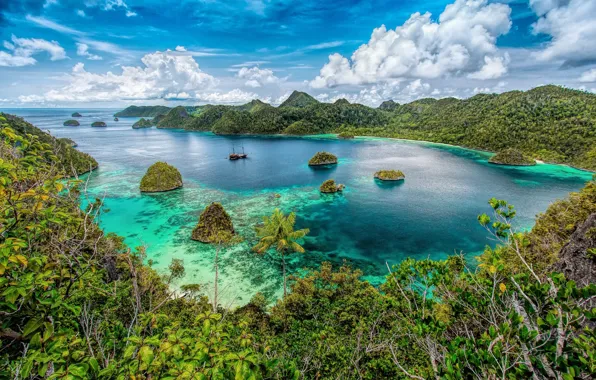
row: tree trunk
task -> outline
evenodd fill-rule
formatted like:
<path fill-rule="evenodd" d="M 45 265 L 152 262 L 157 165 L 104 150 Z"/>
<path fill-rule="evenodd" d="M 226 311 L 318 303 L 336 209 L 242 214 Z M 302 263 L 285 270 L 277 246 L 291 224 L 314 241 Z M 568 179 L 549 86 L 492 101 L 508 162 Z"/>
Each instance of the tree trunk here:
<path fill-rule="evenodd" d="M 285 298 L 287 294 L 286 281 L 286 268 L 285 257 L 283 253 L 282 254 L 282 262 L 283 280 L 283 286 L 284 294 L 283 292 L 284 298 Z"/>
<path fill-rule="evenodd" d="M 214 288 L 213 307 L 213 312 L 215 313 L 217 312 L 218 298 L 218 256 L 221 248 L 218 246 L 216 253 L 214 262 L 215 276 Z"/>

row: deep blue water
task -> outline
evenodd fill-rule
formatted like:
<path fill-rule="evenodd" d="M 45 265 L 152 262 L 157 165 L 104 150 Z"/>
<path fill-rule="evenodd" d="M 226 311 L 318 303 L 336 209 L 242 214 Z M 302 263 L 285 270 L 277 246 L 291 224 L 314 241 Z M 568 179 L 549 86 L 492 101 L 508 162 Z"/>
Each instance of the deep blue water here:
<path fill-rule="evenodd" d="M 419 258 L 439 258 L 461 251 L 470 256 L 478 254 L 490 241 L 485 230 L 477 224 L 477 214 L 490 211 L 487 201 L 492 197 L 504 199 L 515 205 L 518 211 L 517 224 L 519 228 L 531 228 L 537 213 L 544 211 L 551 202 L 581 188 L 592 174 L 562 166 L 551 165 L 517 168 L 489 165 L 487 153 L 434 144 L 378 139 L 337 140 L 331 137 L 228 137 L 179 130 L 131 129 L 137 118 L 121 118 L 119 122 L 112 121 L 115 110 L 18 109 L 10 111 L 58 137 L 70 137 L 79 144 L 78 149 L 95 156 L 101 167 L 91 177 L 89 191 L 94 195 L 104 196 L 109 212 L 101 219 L 104 229 L 124 235 L 130 245 L 148 244 L 148 256 L 158 261 L 157 267 L 166 267 L 171 257 L 183 257 L 194 273 L 187 271 L 187 281 L 207 281 L 210 271 L 211 248 L 187 239 L 203 208 L 211 201 L 221 201 L 233 218 L 235 224 L 247 241 L 230 256 L 228 279 L 237 283 L 243 281 L 243 294 L 235 294 L 236 299 L 246 299 L 245 295 L 260 289 L 274 295 L 279 289 L 274 259 L 249 253 L 249 245 L 255 242 L 252 227 L 276 207 L 298 213 L 298 227 L 308 227 L 311 231 L 304 244 L 308 252 L 292 261 L 294 270 L 329 260 L 338 263 L 347 260 L 364 271 L 373 282 L 385 274 L 385 262 L 396 263 L 408 256 Z M 183 190 L 156 195 L 140 195 L 138 184 L 147 167 L 158 160 L 170 163 L 180 170 L 185 182 Z M 322 150 L 336 154 L 340 160 L 338 166 L 328 169 L 311 169 L 306 163 L 314 153 Z M 374 172 L 381 169 L 400 169 L 406 174 L 406 181 L 398 184 L 382 184 L 373 179 Z M 323 195 L 318 192 L 318 186 L 329 177 L 347 186 L 343 194 Z M 61 124 L 76 110 L 83 114 L 80 127 L 65 127 Z M 227 160 L 228 153 L 243 146 L 250 159 L 235 162 Z M 108 128 L 91 128 L 90 123 L 96 120 L 107 121 Z"/>

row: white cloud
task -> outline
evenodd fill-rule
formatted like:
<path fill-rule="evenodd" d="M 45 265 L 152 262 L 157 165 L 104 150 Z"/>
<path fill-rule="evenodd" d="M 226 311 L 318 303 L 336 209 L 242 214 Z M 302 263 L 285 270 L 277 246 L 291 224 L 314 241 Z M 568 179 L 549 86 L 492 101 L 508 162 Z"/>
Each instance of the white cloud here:
<path fill-rule="evenodd" d="M 42 39 L 37 39 L 33 38 L 29 39 L 25 38 L 19 38 L 12 34 L 11 42 L 7 41 L 4 41 L 3 45 L 9 52 L 0 51 L 0 66 L 9 66 L 16 67 L 33 65 L 38 61 L 32 56 L 46 51 L 50 56 L 50 60 L 54 61 L 67 58 L 65 51 L 56 41 L 49 41 Z"/>
<path fill-rule="evenodd" d="M 97 74 L 86 71 L 83 63 L 77 63 L 68 77 L 69 83 L 61 89 L 48 91 L 45 95 L 36 97 L 20 98 L 20 101 L 75 102 L 132 100 L 134 99 L 163 99 L 170 95 L 184 92 L 192 95 L 211 89 L 219 82 L 216 78 L 200 70 L 199 65 L 191 56 L 176 55 L 170 50 L 163 52 L 157 52 L 145 55 L 141 60 L 144 66 L 121 66 L 122 74 L 117 74 L 110 72 L 103 74 Z"/>
<path fill-rule="evenodd" d="M 536 56 L 539 60 L 546 61 L 561 59 L 572 65 L 579 65 L 596 59 L 596 49 L 594 49 L 594 41 L 596 41 L 596 1 L 592 0 L 530 0 L 530 5 L 539 18 L 533 26 L 533 33 L 538 34 L 546 34 L 551 36 L 551 40 L 544 49 L 538 52 Z"/>
<path fill-rule="evenodd" d="M 126 10 L 126 14 L 125 12 L 126 17 L 132 17 L 137 16 L 137 13 L 131 10 L 130 9 L 127 3 L 123 0 L 106 0 L 104 7 L 104 10 L 110 11 L 118 8 L 122 8 Z"/>
<path fill-rule="evenodd" d="M 237 72 L 237 77 L 242 79 L 246 79 L 245 85 L 252 88 L 262 87 L 263 85 L 279 83 L 282 79 L 275 76 L 272 70 L 268 69 L 261 69 L 256 66 L 251 68 L 243 67 Z"/>
<path fill-rule="evenodd" d="M 86 18 L 87 18 L 87 16 L 84 10 L 78 9 L 76 12 L 76 13 L 79 17 Z"/>
<path fill-rule="evenodd" d="M 579 82 L 596 82 L 596 68 L 583 72 L 579 80 L 581 81 Z"/>
<path fill-rule="evenodd" d="M 509 62 L 509 54 L 505 54 L 501 57 L 494 57 L 486 56 L 484 59 L 485 63 L 479 71 L 469 74 L 468 77 L 472 79 L 478 79 L 482 80 L 491 79 L 495 79 L 500 77 L 507 73 L 507 66 Z"/>
<path fill-rule="evenodd" d="M 441 93 L 432 89 L 430 84 L 418 79 L 412 80 L 402 87 L 403 80 L 399 79 L 394 79 L 386 82 L 366 87 L 355 93 L 345 93 L 335 92 L 330 94 L 322 93 L 315 97 L 319 100 L 332 103 L 340 99 L 347 99 L 349 102 L 363 104 L 371 106 L 377 106 L 385 100 L 393 100 L 402 103 L 409 102 L 419 98 L 439 95 Z"/>
<path fill-rule="evenodd" d="M 207 103 L 212 103 L 219 104 L 224 103 L 235 104 L 246 103 L 250 101 L 259 97 L 256 93 L 248 92 L 243 91 L 239 89 L 234 89 L 227 92 L 220 92 L 204 93 L 198 94 L 194 97 L 199 101 Z M 271 99 L 266 98 L 262 100 L 267 102 Z"/>
<path fill-rule="evenodd" d="M 500 53 L 496 45 L 497 38 L 509 32 L 511 25 L 511 8 L 504 4 L 493 3 L 489 4 L 487 0 L 457 0 L 452 4 L 448 5 L 440 16 L 438 22 L 433 22 L 430 13 L 423 14 L 415 13 L 402 25 L 393 30 L 388 30 L 384 25 L 374 30 L 368 43 L 360 46 L 352 55 L 350 60 L 337 53 L 329 56 L 329 62 L 320 70 L 320 74 L 310 84 L 314 88 L 332 87 L 345 84 L 352 85 L 379 83 L 394 78 L 406 77 L 415 78 L 436 78 L 449 75 L 471 74 L 479 78 L 492 78 L 505 73 L 507 58 Z"/>
<path fill-rule="evenodd" d="M 87 57 L 87 59 L 92 60 L 101 60 L 104 59 L 100 56 L 93 54 L 92 54 L 88 51 L 89 47 L 87 44 L 81 43 L 76 43 L 77 47 L 77 55 Z"/>
<path fill-rule="evenodd" d="M 75 29 L 59 24 L 51 20 L 47 19 L 43 17 L 39 17 L 27 15 L 25 19 L 39 26 L 57 31 L 61 33 L 76 35 L 84 35 L 84 33 Z"/>

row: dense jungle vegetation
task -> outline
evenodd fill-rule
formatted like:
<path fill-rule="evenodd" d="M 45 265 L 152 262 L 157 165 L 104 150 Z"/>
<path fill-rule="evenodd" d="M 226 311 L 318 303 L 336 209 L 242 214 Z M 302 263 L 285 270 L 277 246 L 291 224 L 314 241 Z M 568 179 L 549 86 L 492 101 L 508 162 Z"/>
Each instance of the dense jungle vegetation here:
<path fill-rule="evenodd" d="M 18 118 L 0 114 L 0 378 L 31 379 L 371 379 L 396 378 L 495 379 L 500 378 L 567 379 L 590 379 L 596 375 L 596 260 L 596 181 L 588 182 L 584 189 L 549 207 L 529 233 L 515 232 L 510 226 L 516 210 L 504 200 L 491 199 L 478 221 L 498 243 L 495 249 L 487 248 L 476 266 L 457 254 L 443 261 L 409 259 L 389 269 L 385 283 L 379 289 L 360 279 L 362 274 L 346 265 L 338 268 L 325 263 L 301 277 L 287 276 L 288 293 L 280 300 L 268 300 L 256 293 L 249 304 L 230 311 L 217 303 L 217 294 L 207 294 L 196 284 L 177 285 L 185 270 L 182 260 L 173 260 L 167 273 L 157 273 L 146 260 L 143 247 L 126 247 L 121 237 L 104 233 L 95 222 L 103 211 L 100 199 L 86 199 L 85 182 L 75 176 L 97 162 Z M 305 251 L 300 242 L 309 230 L 293 230 L 296 216 L 277 210 L 257 228 L 259 241 L 253 241 L 255 254 L 269 251 L 281 257 Z M 280 107 L 289 115 L 321 114 L 321 120 L 338 114 L 352 120 L 382 120 L 409 119 L 402 105 L 392 114 L 350 104 L 348 112 L 330 105 L 306 105 L 300 100 L 301 107 Z M 558 129 L 574 118 L 581 126 L 569 126 L 576 131 L 593 122 L 588 117 L 590 95 L 570 92 L 586 109 L 578 108 L 575 116 L 560 113 L 577 106 L 558 99 L 562 106 L 534 113 L 564 120 Z M 273 107 L 258 103 L 250 110 L 225 110 L 212 128 L 235 129 L 235 119 L 262 112 L 272 118 L 281 117 Z M 545 99 L 546 95 L 521 93 L 458 101 L 425 101 L 409 115 L 416 120 L 440 102 L 491 102 L 497 99 Z M 220 251 L 233 243 L 231 236 L 215 231 L 213 240 Z M 593 136 L 586 132 L 572 143 L 582 147 Z M 192 120 L 204 120 L 210 109 L 223 109 L 217 105 L 201 112 Z M 568 90 L 547 87 L 536 91 L 566 94 Z M 566 151 L 569 142 L 562 141 L 550 149 Z M 274 124 L 262 123 L 259 130 L 267 131 Z M 285 265 L 280 270 L 286 284 Z M 514 116 L 504 113 L 502 121 Z"/>
<path fill-rule="evenodd" d="M 526 91 L 514 91 L 501 94 L 480 94 L 468 99 L 443 98 L 439 100 L 428 98 L 401 105 L 391 101 L 384 102 L 376 109 L 341 99 L 332 104 L 319 102 L 308 94 L 296 91 L 277 108 L 257 100 L 241 106 L 211 106 L 185 107 L 190 115 L 180 118 L 180 112 L 171 111 L 160 123 L 155 123 L 160 128 L 181 128 L 200 131 L 212 131 L 219 134 L 286 134 L 297 135 L 331 133 L 343 133 L 350 135 L 389 137 L 437 142 L 497 152 L 507 148 L 514 148 L 533 158 L 549 162 L 568 164 L 587 169 L 596 170 L 596 95 L 581 91 L 554 86 L 545 86 Z M 124 111 L 132 116 L 145 116 L 145 113 L 136 115 L 130 107 Z M 154 112 L 165 112 L 165 110 L 156 108 Z"/>

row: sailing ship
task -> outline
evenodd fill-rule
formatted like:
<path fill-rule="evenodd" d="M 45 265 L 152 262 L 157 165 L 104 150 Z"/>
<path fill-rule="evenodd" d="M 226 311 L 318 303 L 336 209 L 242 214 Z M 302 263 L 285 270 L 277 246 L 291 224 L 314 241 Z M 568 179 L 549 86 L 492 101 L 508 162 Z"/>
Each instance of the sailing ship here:
<path fill-rule="evenodd" d="M 229 154 L 229 160 L 233 160 L 244 159 L 248 157 L 248 155 L 244 152 L 244 148 L 242 145 L 242 153 L 236 153 L 234 147 L 232 153 Z"/>

